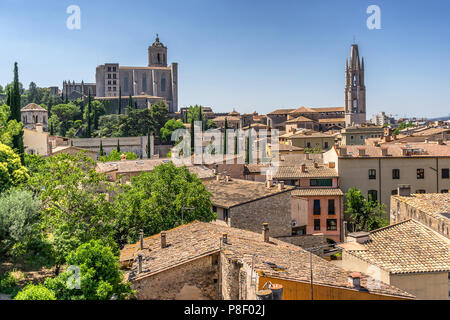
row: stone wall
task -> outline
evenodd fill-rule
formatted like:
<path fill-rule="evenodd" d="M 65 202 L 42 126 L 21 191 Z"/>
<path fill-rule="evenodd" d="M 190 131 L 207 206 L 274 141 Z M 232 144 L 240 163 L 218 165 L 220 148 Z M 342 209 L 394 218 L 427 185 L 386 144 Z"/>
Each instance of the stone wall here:
<path fill-rule="evenodd" d="M 229 212 L 230 224 L 231 227 L 239 228 L 259 233 L 262 233 L 262 223 L 269 223 L 270 235 L 272 237 L 285 236 L 290 236 L 292 232 L 291 221 L 291 197 L 290 192 L 284 192 L 278 194 L 244 204 L 236 207 L 232 207 Z"/>
<path fill-rule="evenodd" d="M 324 245 L 327 243 L 325 236 L 322 234 L 315 234 L 311 235 L 301 235 L 289 236 L 277 237 L 277 239 L 285 242 L 307 249 L 305 248 L 310 248 L 319 246 Z M 321 256 L 323 255 L 323 249 L 313 252 Z"/>
<path fill-rule="evenodd" d="M 223 300 L 255 300 L 256 296 L 257 278 L 255 273 L 255 279 L 251 279 L 252 273 L 251 266 L 241 261 L 234 260 L 228 257 L 225 247 L 225 250 L 220 254 L 221 272 L 221 294 Z"/>
<path fill-rule="evenodd" d="M 194 260 L 184 264 L 134 282 L 132 284 L 133 289 L 137 290 L 137 298 L 140 300 L 172 300 L 177 299 L 200 300 L 215 300 L 219 299 L 219 254 L 217 253 Z"/>

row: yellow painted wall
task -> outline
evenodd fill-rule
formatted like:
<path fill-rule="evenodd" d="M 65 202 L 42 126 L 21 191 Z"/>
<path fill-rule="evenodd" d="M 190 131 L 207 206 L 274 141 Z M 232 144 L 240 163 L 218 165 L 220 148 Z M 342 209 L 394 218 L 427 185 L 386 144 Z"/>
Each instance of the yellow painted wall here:
<path fill-rule="evenodd" d="M 406 300 L 399 297 L 388 296 L 373 294 L 340 288 L 320 285 L 313 285 L 313 299 L 316 300 Z M 275 283 L 283 285 L 283 300 L 311 300 L 311 291 L 309 283 L 298 282 L 262 276 L 259 279 L 258 290 L 261 290 L 265 283 L 269 281 L 275 285 Z"/>

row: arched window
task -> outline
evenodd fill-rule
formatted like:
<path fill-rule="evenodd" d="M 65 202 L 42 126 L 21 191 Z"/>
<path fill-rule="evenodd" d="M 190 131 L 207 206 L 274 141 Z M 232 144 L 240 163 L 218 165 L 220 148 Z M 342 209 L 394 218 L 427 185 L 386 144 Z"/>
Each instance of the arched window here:
<path fill-rule="evenodd" d="M 353 80 L 353 86 L 356 86 L 357 84 L 357 80 L 356 75 L 354 75 Z"/>
<path fill-rule="evenodd" d="M 353 107 L 352 105 L 353 111 L 354 112 L 356 112 L 358 108 L 358 101 L 359 100 L 355 99 L 353 101 Z"/>
<path fill-rule="evenodd" d="M 161 63 L 161 57 L 159 52 L 157 55 L 158 64 L 159 63 Z"/>
<path fill-rule="evenodd" d="M 166 91 L 166 80 L 165 75 L 162 75 L 161 82 L 161 91 L 164 92 Z"/>

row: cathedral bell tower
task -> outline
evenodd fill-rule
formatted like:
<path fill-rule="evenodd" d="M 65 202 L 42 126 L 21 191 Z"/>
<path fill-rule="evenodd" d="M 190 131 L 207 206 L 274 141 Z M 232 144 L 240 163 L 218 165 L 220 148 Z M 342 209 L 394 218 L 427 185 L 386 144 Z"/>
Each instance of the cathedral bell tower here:
<path fill-rule="evenodd" d="M 148 56 L 149 62 L 148 66 L 151 67 L 167 67 L 167 47 L 164 46 L 159 40 L 158 34 L 157 33 L 155 42 L 148 48 Z"/>
<path fill-rule="evenodd" d="M 350 62 L 348 59 L 346 65 L 346 75 L 345 98 L 345 119 L 346 127 L 353 125 L 361 124 L 366 122 L 366 92 L 364 78 L 364 58 L 362 58 L 360 62 L 358 46 L 356 43 L 351 46 Z"/>

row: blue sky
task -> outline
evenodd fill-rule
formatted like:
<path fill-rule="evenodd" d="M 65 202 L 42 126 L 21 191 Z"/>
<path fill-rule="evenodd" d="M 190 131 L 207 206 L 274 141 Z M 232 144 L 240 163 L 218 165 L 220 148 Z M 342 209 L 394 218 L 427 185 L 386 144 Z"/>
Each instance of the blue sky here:
<path fill-rule="evenodd" d="M 27 87 L 32 80 L 39 86 L 62 85 L 62 80 L 93 82 L 95 78 L 95 67 L 106 62 L 118 62 L 122 65 L 147 65 L 147 48 L 154 40 L 156 32 L 168 49 L 168 62 L 179 62 L 179 106 L 195 104 L 210 105 L 218 112 L 235 108 L 240 112 L 253 112 L 266 113 L 278 108 L 305 106 L 344 106 L 345 63 L 354 36 L 366 61 L 367 115 L 382 111 L 400 116 L 442 116 L 450 114 L 450 0 L 415 1 L 397 0 L 393 1 L 335 0 L 326 1 L 180 0 L 105 1 L 65 0 L 50 1 L 0 0 L 0 85 L 11 82 L 14 61 L 19 62 L 20 80 Z M 377 4 L 381 9 L 381 30 L 369 30 L 366 25 L 368 5 Z M 74 4 L 81 8 L 81 30 L 66 29 L 67 7 Z"/>

